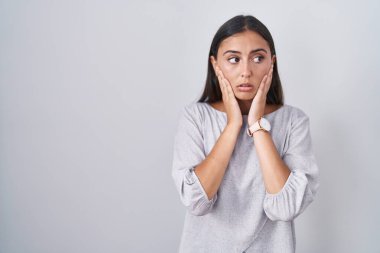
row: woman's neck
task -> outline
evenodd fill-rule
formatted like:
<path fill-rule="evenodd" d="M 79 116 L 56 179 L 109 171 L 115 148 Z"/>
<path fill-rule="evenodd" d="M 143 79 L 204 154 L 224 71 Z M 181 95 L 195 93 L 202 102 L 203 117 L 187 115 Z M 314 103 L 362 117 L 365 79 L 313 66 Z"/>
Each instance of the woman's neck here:
<path fill-rule="evenodd" d="M 242 115 L 248 115 L 250 110 L 251 106 L 253 100 L 241 100 L 237 99 Z"/>
<path fill-rule="evenodd" d="M 251 105 L 252 101 L 247 101 L 237 100 L 241 111 L 242 115 L 248 115 Z M 265 105 L 264 114 L 266 114 L 270 113 L 281 107 L 280 105 L 271 105 L 267 104 Z M 212 103 L 212 106 L 216 109 L 223 112 L 226 112 L 223 101 L 219 101 L 219 102 Z"/>

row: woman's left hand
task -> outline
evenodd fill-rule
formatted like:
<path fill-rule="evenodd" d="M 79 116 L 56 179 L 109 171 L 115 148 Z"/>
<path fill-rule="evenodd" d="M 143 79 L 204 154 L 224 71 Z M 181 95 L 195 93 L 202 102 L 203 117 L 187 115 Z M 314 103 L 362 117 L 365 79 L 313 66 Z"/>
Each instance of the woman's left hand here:
<path fill-rule="evenodd" d="M 257 92 L 252 102 L 248 116 L 248 126 L 250 126 L 253 124 L 263 116 L 266 104 L 266 98 L 272 81 L 273 71 L 273 62 L 268 73 L 263 78 L 261 82 Z"/>

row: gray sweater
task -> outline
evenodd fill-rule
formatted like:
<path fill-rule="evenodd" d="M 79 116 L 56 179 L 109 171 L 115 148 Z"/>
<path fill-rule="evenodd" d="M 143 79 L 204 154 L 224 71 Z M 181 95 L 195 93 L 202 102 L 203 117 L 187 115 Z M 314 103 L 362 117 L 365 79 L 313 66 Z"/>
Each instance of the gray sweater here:
<path fill-rule="evenodd" d="M 255 148 L 254 139 L 246 134 L 247 122 L 247 115 L 243 115 L 243 124 L 222 182 L 217 192 L 210 201 L 207 196 L 205 191 L 193 170 L 210 152 L 227 123 L 227 114 L 217 110 L 206 103 L 192 102 L 184 107 L 181 112 L 174 141 L 172 176 L 181 201 L 186 208 L 186 215 L 179 249 L 180 253 L 212 253 L 295 252 L 296 243 L 294 221 L 315 198 L 319 185 L 318 175 L 319 170 L 313 153 L 309 118 L 300 108 L 286 104 L 277 110 L 264 116 L 271 124 L 270 134 L 281 157 L 292 172 L 281 191 L 275 194 L 271 194 L 266 191 L 258 158 Z"/>

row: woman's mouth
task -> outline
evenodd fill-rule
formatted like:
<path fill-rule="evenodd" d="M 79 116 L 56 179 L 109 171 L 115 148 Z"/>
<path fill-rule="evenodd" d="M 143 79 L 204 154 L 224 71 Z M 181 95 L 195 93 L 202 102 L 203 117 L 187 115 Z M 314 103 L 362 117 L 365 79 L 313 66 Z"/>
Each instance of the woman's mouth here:
<path fill-rule="evenodd" d="M 248 92 L 252 90 L 253 90 L 253 85 L 250 83 L 244 83 L 242 84 L 241 84 L 237 86 L 238 90 L 238 91 L 243 92 Z"/>

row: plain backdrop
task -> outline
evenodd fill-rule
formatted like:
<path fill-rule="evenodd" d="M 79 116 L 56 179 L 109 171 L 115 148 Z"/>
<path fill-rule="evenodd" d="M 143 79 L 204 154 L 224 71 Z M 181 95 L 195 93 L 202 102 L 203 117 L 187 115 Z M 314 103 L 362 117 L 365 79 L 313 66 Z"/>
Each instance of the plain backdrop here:
<path fill-rule="evenodd" d="M 380 252 L 379 234 L 380 220 L 379 112 L 380 76 L 379 1 L 161 1 L 34 1 L 0 0 L 0 252 L 4 253 L 177 252 L 185 211 L 171 177 L 173 140 L 180 109 L 200 97 L 206 77 L 207 55 L 214 34 L 223 23 L 235 15 L 248 14 L 256 16 L 269 28 L 275 41 L 279 71 L 285 94 L 285 103 L 301 108 L 309 115 L 315 153 L 320 169 L 320 189 L 316 199 L 296 221 L 297 252 Z"/>

